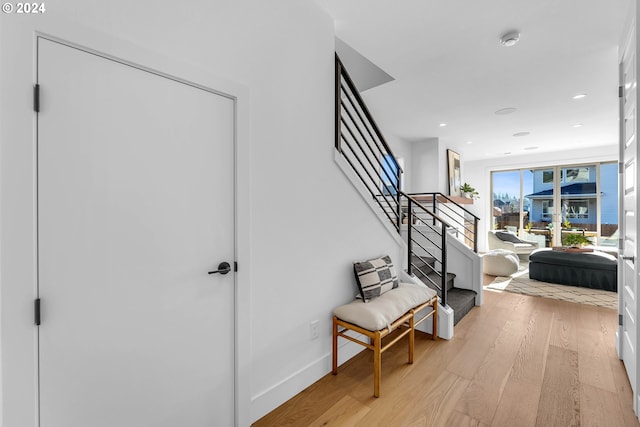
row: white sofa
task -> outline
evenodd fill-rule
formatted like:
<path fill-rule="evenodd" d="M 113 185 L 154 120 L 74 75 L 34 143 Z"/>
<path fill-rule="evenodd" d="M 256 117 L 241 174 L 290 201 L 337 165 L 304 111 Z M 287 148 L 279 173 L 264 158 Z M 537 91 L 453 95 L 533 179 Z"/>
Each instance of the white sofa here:
<path fill-rule="evenodd" d="M 514 232 L 499 230 L 490 230 L 488 233 L 488 246 L 490 250 L 500 249 L 504 249 L 515 253 L 522 258 L 527 256 L 539 247 L 537 242 L 533 241 L 521 240 Z"/>

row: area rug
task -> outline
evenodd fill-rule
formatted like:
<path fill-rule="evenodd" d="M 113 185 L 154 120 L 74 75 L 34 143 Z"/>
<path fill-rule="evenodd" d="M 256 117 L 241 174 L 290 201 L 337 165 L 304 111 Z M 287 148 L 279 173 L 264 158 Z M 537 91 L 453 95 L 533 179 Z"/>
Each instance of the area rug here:
<path fill-rule="evenodd" d="M 535 280 L 529 278 L 528 263 L 521 263 L 519 271 L 508 277 L 496 277 L 490 284 L 485 286 L 485 289 L 497 291 L 503 291 L 555 299 L 610 308 L 617 309 L 618 305 L 618 293 L 597 289 L 581 288 L 581 287 L 547 283 Z"/>

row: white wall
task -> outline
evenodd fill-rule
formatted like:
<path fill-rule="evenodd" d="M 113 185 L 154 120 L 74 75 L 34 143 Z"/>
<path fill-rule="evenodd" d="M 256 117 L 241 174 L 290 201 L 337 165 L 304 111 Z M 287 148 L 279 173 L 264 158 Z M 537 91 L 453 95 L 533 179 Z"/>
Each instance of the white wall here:
<path fill-rule="evenodd" d="M 415 142 L 411 143 L 412 152 L 410 163 L 411 176 L 410 185 L 410 192 L 434 192 L 441 191 L 440 185 L 441 181 L 440 173 L 446 173 L 446 166 L 443 170 L 440 163 L 440 146 L 437 138 L 430 138 L 424 141 Z"/>
<path fill-rule="evenodd" d="M 464 153 L 460 153 L 463 160 L 462 171 L 462 179 L 476 188 L 480 195 L 480 199 L 475 201 L 473 205 L 466 205 L 468 209 L 480 218 L 478 246 L 480 252 L 488 250 L 486 240 L 486 234 L 491 224 L 490 212 L 492 199 L 490 183 L 490 171 L 517 169 L 523 167 L 541 167 L 568 164 L 576 164 L 600 161 L 618 161 L 618 149 L 617 144 L 597 147 L 591 147 L 583 152 L 573 151 L 561 151 L 523 156 L 508 156 L 500 158 L 464 162 Z"/>
<path fill-rule="evenodd" d="M 351 299 L 354 293 L 350 261 L 397 250 L 395 243 L 333 161 L 333 63 L 334 23 L 310 1 L 210 0 L 178 3 L 165 0 L 131 2 L 127 1 L 61 0 L 47 4 L 48 11 L 42 16 L 0 15 L 0 24 L 0 198 L 0 324 L 0 357 L 2 381 L 2 426 L 35 426 L 35 397 L 36 329 L 33 325 L 33 302 L 36 286 L 34 216 L 34 115 L 31 109 L 31 93 L 35 72 L 34 33 L 40 31 L 193 81 L 225 80 L 246 89 L 247 96 L 241 98 L 240 119 L 247 141 L 240 154 L 240 203 L 251 211 L 241 212 L 239 289 L 243 314 L 239 361 L 244 390 L 240 390 L 241 425 L 247 425 L 330 371 L 330 320 L 332 308 Z M 320 320 L 321 339 L 309 340 L 309 321 Z"/>
<path fill-rule="evenodd" d="M 428 138 L 418 141 L 406 141 L 392 135 L 384 135 L 387 141 L 396 157 L 404 159 L 405 163 L 404 176 L 404 191 L 409 193 L 430 192 L 441 192 L 444 194 L 448 194 L 446 147 L 443 147 L 438 138 Z"/>

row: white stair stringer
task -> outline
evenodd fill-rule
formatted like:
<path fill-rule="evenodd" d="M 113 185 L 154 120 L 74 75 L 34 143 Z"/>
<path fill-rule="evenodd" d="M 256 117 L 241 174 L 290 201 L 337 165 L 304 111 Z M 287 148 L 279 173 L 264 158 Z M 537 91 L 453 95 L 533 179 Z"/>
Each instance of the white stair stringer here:
<path fill-rule="evenodd" d="M 397 240 L 399 245 L 407 246 L 406 244 L 399 234 L 395 226 L 384 213 L 376 201 L 372 197 L 366 187 L 340 152 L 334 149 L 334 159 L 336 163 L 359 194 L 360 194 L 364 201 L 370 208 L 374 214 L 380 221 L 390 234 Z"/>
<path fill-rule="evenodd" d="M 437 334 L 439 338 L 449 340 L 453 338 L 454 334 L 454 311 L 450 306 L 445 307 L 439 304 L 438 309 L 438 329 Z M 415 283 L 421 285 L 426 286 L 422 281 L 415 276 L 409 276 L 403 268 L 401 277 L 403 282 Z M 427 320 L 416 327 L 416 329 L 426 333 L 432 334 L 432 323 Z M 425 313 L 420 313 L 417 317 L 422 317 Z M 430 310 L 430 308 L 426 308 L 425 310 Z"/>
<path fill-rule="evenodd" d="M 476 306 L 482 305 L 483 299 L 483 286 L 482 257 L 467 246 L 453 235 L 447 236 L 447 272 L 452 273 L 456 275 L 456 282 L 455 287 L 461 289 L 468 289 L 476 292 L 475 303 Z M 441 238 L 426 226 L 414 225 L 413 227 L 420 228 L 420 232 L 431 237 L 433 241 L 437 241 Z M 420 239 L 420 245 L 434 253 L 438 250 L 426 239 Z M 407 239 L 407 225 L 402 225 L 401 234 L 404 241 Z M 417 249 L 416 254 L 429 257 L 430 255 L 419 249 Z"/>

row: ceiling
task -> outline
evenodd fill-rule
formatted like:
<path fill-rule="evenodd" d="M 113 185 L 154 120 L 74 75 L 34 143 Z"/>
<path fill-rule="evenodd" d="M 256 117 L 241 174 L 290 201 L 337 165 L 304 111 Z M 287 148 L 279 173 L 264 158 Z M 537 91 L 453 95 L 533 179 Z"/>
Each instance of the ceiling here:
<path fill-rule="evenodd" d="M 439 138 L 443 146 L 463 153 L 466 161 L 618 144 L 618 48 L 628 21 L 633 0 L 604 1 L 600 0 L 406 0 L 392 2 L 385 0 L 314 0 L 335 19 L 336 36 L 395 79 L 364 91 L 363 96 L 376 121 L 389 140 L 398 139 L 414 143 L 425 143 L 431 138 Z M 519 42 L 511 47 L 503 47 L 498 39 L 511 29 L 522 33 Z M 517 108 L 512 114 L 495 114 L 499 109 Z M 574 95 L 587 93 L 583 99 L 573 99 Z M 528 131 L 527 136 L 513 136 Z"/>

